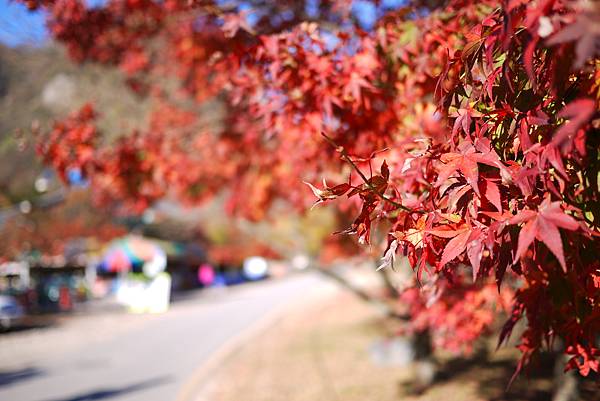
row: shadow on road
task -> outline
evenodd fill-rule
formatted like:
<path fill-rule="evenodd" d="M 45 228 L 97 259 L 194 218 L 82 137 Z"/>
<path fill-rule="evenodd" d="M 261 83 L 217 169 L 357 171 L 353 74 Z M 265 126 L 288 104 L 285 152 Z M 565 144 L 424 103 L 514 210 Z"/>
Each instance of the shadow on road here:
<path fill-rule="evenodd" d="M 134 384 L 116 388 L 111 388 L 99 389 L 67 398 L 48 400 L 49 401 L 87 401 L 104 400 L 130 393 L 162 385 L 170 381 L 169 377 L 166 376 L 142 381 Z"/>
<path fill-rule="evenodd" d="M 21 369 L 13 371 L 4 372 L 0 372 L 0 386 L 9 385 L 21 381 L 30 379 L 38 376 L 43 374 L 43 371 L 37 368 L 29 367 L 27 368 Z"/>
<path fill-rule="evenodd" d="M 31 315 L 24 318 L 22 322 L 17 325 L 11 327 L 0 331 L 0 335 L 9 336 L 14 334 L 31 330 L 39 330 L 48 328 L 53 327 L 58 325 L 58 320 L 55 316 L 35 315 Z"/>

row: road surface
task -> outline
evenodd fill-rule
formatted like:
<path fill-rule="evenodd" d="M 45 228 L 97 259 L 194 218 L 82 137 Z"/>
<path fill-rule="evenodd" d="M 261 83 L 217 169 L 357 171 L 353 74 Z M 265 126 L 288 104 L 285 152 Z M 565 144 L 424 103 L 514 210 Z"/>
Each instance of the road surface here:
<path fill-rule="evenodd" d="M 97 316 L 75 317 L 73 321 L 58 327 L 13 333 L 0 336 L 0 401 L 85 401 L 89 400 L 132 401 L 161 401 L 178 400 L 183 387 L 188 387 L 194 373 L 221 347 L 237 335 L 285 305 L 304 298 L 311 292 L 325 285 L 317 274 L 310 273 L 279 280 L 251 284 L 218 292 L 200 292 L 188 299 L 174 303 L 170 311 L 161 315 L 129 315 L 114 312 Z"/>

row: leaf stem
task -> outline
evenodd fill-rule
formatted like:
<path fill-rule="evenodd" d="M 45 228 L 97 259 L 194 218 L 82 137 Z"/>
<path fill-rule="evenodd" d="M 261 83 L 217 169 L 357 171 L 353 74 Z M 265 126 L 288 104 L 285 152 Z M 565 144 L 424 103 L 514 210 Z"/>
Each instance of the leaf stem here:
<path fill-rule="evenodd" d="M 371 191 L 384 201 L 389 203 L 399 209 L 409 212 L 415 212 L 400 203 L 393 200 L 378 191 L 376 187 L 371 184 L 367 178 L 350 157 L 344 148 L 336 143 L 333 139 L 328 136 L 323 132 L 320 133 L 327 141 L 330 144 L 340 153 L 342 159 L 350 164 Z"/>

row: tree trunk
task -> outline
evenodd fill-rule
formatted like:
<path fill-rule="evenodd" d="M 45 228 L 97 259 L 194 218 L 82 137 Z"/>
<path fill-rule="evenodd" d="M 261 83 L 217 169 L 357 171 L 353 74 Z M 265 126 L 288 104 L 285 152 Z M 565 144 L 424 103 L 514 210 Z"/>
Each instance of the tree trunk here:
<path fill-rule="evenodd" d="M 400 296 L 399 295 L 398 291 L 394 285 L 392 280 L 390 276 L 389 275 L 389 269 L 384 269 L 377 270 L 381 277 L 388 296 L 391 298 L 396 299 Z"/>
<path fill-rule="evenodd" d="M 415 380 L 414 387 L 415 391 L 419 393 L 426 390 L 430 386 L 432 385 L 436 377 L 437 371 L 437 365 L 433 357 L 433 350 L 431 336 L 429 330 L 414 334 L 413 341 L 415 351 Z"/>
<path fill-rule="evenodd" d="M 571 370 L 565 373 L 564 369 L 566 358 L 563 354 L 559 353 L 555 359 L 554 374 L 554 388 L 552 401 L 577 401 L 579 398 L 579 387 L 578 372 Z"/>

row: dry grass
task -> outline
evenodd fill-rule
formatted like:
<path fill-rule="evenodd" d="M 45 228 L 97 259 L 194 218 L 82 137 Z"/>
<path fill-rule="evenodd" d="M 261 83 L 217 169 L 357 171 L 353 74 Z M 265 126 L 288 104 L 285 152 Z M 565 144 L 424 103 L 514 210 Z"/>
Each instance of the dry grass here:
<path fill-rule="evenodd" d="M 340 294 L 333 299 L 308 307 L 293 310 L 266 331 L 232 355 L 205 387 L 199 399 L 214 401 L 313 401 L 317 400 L 340 401 L 390 401 L 394 400 L 413 401 L 515 401 L 550 400 L 552 387 L 551 377 L 552 363 L 546 363 L 537 376 L 519 378 L 508 393 L 504 390 L 514 369 L 517 355 L 512 348 L 489 353 L 483 352 L 468 359 L 454 359 L 439 354 L 441 369 L 437 382 L 419 395 L 411 392 L 412 369 L 406 368 L 377 367 L 371 362 L 368 352 L 369 345 L 388 330 L 386 326 L 371 309 L 347 294 Z M 590 390 L 582 394 L 582 400 L 590 401 L 597 396 Z"/>

